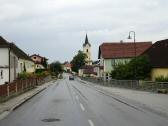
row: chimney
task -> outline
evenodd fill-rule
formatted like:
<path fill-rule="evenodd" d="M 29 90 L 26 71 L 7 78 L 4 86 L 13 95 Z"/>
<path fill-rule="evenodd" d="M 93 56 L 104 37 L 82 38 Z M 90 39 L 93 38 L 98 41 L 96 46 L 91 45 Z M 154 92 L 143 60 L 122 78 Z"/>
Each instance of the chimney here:
<path fill-rule="evenodd" d="M 123 40 L 120 40 L 120 43 L 123 43 Z"/>

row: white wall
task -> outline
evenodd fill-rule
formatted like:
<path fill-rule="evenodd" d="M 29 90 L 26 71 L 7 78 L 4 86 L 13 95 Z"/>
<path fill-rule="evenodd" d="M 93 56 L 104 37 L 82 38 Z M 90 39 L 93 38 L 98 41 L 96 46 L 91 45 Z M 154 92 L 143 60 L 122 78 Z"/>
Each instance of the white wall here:
<path fill-rule="evenodd" d="M 10 55 L 10 82 L 11 82 L 17 78 L 18 76 L 18 58 L 11 50 Z M 15 57 L 15 62 L 14 60 Z M 15 72 L 16 70 L 16 74 Z M 14 69 L 15 69 L 15 70 L 14 71 Z"/>
<path fill-rule="evenodd" d="M 104 66 L 104 57 L 103 59 L 102 55 L 100 55 L 100 66 Z"/>
<path fill-rule="evenodd" d="M 39 64 L 36 64 L 35 67 L 35 69 L 45 69 L 43 65 Z"/>
<path fill-rule="evenodd" d="M 6 84 L 4 83 L 9 81 L 9 64 L 8 66 L 9 62 L 9 58 L 8 53 L 9 53 L 8 48 L 0 48 L 0 85 L 4 84 Z"/>
<path fill-rule="evenodd" d="M 0 48 L 0 67 L 8 67 L 9 60 L 8 56 L 9 57 L 8 55 L 9 51 L 8 53 L 8 48 Z"/>
<path fill-rule="evenodd" d="M 26 60 L 25 64 L 26 62 L 26 70 L 28 73 L 32 73 L 35 72 L 35 65 L 33 61 Z"/>
<path fill-rule="evenodd" d="M 6 84 L 4 83 L 9 81 L 9 69 L 7 68 L 0 68 L 0 85 Z M 2 71 L 2 75 L 1 77 L 1 73 Z"/>
<path fill-rule="evenodd" d="M 19 59 L 18 66 L 18 72 L 20 73 L 24 71 L 24 62 L 26 67 L 26 72 L 31 73 L 35 72 L 35 65 L 33 61 L 31 61 L 23 59 Z"/>
<path fill-rule="evenodd" d="M 83 69 L 79 69 L 78 72 L 78 76 L 83 76 Z"/>

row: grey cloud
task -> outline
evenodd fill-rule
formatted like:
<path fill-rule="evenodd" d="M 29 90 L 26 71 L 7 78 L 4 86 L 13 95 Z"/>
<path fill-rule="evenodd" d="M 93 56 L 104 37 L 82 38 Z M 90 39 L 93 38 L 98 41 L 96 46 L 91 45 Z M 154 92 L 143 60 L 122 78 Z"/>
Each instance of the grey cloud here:
<path fill-rule="evenodd" d="M 82 44 L 84 41 L 85 33 L 88 32 L 89 40 L 92 42 L 93 58 L 97 60 L 97 55 L 98 47 L 102 42 L 111 41 L 118 41 L 122 40 L 127 41 L 126 38 L 130 30 L 135 30 L 137 34 L 137 41 L 146 40 L 150 40 L 155 41 L 161 39 L 163 39 L 167 37 L 166 33 L 168 30 L 166 30 L 168 19 L 166 13 L 168 10 L 166 5 L 168 4 L 165 0 L 142 0 L 138 1 L 132 0 L 29 0 L 25 1 L 21 0 L 1 0 L 0 3 L 0 28 L 1 26 L 0 32 L 2 36 L 11 41 L 13 41 L 30 54 L 34 53 L 38 53 L 45 56 L 50 58 L 50 61 L 57 60 L 57 59 L 62 61 L 67 60 L 71 60 L 74 54 L 80 49 L 82 49 Z"/>

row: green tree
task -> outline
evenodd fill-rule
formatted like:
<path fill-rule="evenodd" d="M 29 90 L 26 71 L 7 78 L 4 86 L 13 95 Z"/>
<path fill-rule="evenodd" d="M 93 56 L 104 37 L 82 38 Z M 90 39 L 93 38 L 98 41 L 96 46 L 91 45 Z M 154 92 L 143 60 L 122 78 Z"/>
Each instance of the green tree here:
<path fill-rule="evenodd" d="M 84 65 L 85 65 L 86 61 L 85 62 L 86 56 L 86 54 L 79 50 L 77 55 L 74 56 L 71 62 L 72 66 L 72 70 L 75 72 L 78 72 L 79 68 Z"/>
<path fill-rule="evenodd" d="M 58 75 L 63 73 L 63 69 L 62 64 L 58 61 L 54 62 L 50 64 L 50 69 L 52 73 L 54 73 L 58 78 Z"/>
<path fill-rule="evenodd" d="M 133 58 L 130 62 L 123 64 L 119 64 L 114 67 L 114 71 L 113 69 L 111 73 L 112 78 L 117 79 L 122 79 L 120 80 L 126 79 L 126 80 L 130 79 L 134 79 L 141 80 L 146 79 L 150 77 L 151 68 L 149 60 L 147 56 L 138 56 L 140 57 Z"/>
<path fill-rule="evenodd" d="M 147 56 L 139 56 L 139 57 L 132 59 L 129 63 L 130 69 L 129 67 L 130 71 L 134 71 L 133 75 L 136 75 L 136 79 L 140 80 L 145 79 L 150 77 L 151 67 L 149 59 Z M 136 68 L 135 69 L 135 70 L 132 69 Z"/>

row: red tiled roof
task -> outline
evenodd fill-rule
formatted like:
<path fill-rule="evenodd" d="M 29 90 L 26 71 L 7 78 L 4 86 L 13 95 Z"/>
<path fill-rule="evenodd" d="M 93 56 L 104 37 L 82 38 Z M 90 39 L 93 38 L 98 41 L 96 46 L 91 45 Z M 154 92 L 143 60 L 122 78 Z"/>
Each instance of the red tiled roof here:
<path fill-rule="evenodd" d="M 82 69 L 93 69 L 95 67 L 92 65 L 85 65 L 80 68 Z"/>
<path fill-rule="evenodd" d="M 38 54 L 34 54 L 29 57 L 31 57 L 35 56 L 40 58 L 48 60 L 46 57 L 43 57 Z"/>
<path fill-rule="evenodd" d="M 99 54 L 98 58 L 100 59 L 101 56 L 106 59 L 117 58 L 130 58 L 135 56 L 135 52 L 134 43 L 126 42 L 124 43 L 103 43 L 103 44 L 99 46 Z M 139 56 L 140 55 L 146 50 L 152 46 L 152 42 L 136 42 L 135 46 L 136 48 L 136 56 Z"/>
<path fill-rule="evenodd" d="M 71 67 L 73 66 L 69 63 L 67 63 L 63 66 L 68 67 L 72 68 Z"/>
<path fill-rule="evenodd" d="M 97 75 L 97 73 L 92 70 L 94 69 L 84 69 L 84 72 L 82 73 L 87 74 L 92 74 Z"/>

